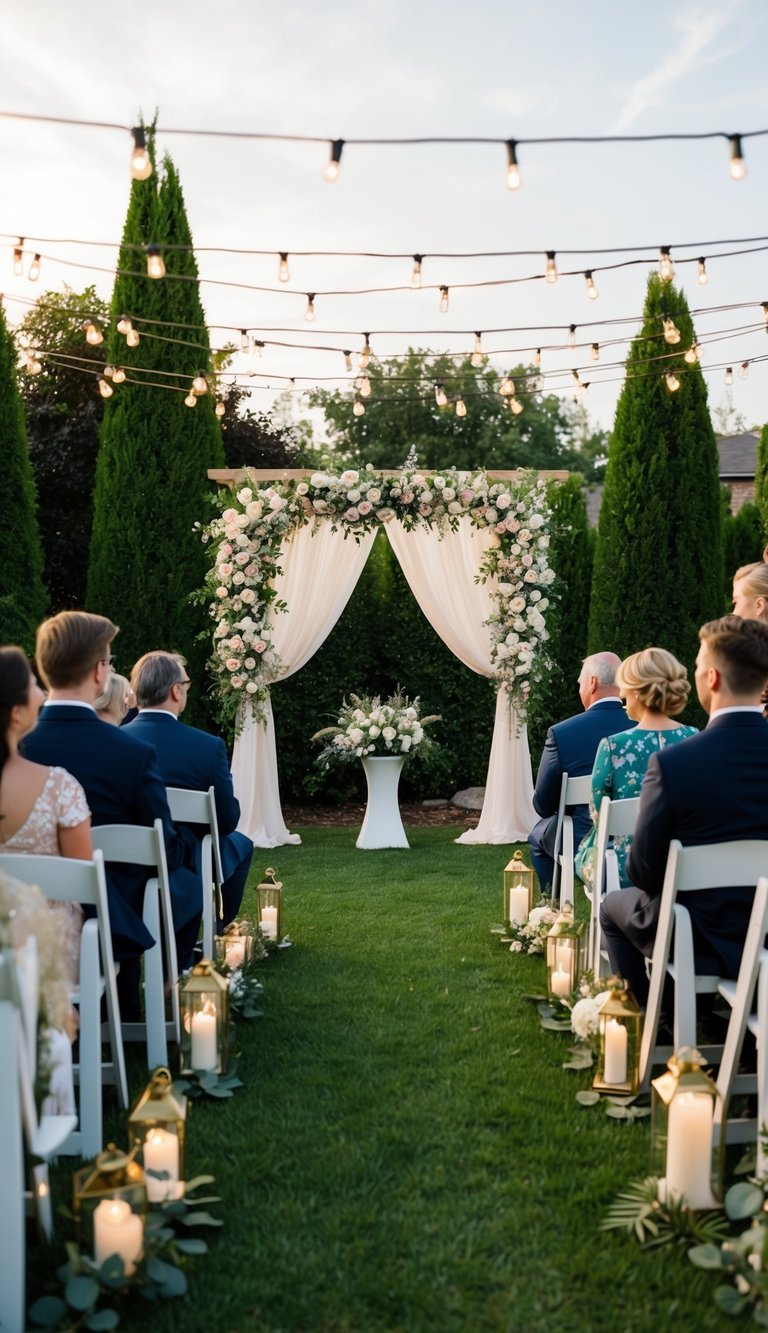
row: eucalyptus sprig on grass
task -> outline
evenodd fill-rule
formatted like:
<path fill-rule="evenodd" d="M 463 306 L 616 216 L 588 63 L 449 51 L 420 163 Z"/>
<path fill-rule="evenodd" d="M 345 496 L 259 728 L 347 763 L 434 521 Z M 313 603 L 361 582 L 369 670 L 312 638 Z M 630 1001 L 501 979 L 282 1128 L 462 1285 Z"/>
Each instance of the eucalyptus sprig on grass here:
<path fill-rule="evenodd" d="M 726 1217 L 733 1222 L 748 1221 L 750 1225 L 736 1237 L 723 1240 L 719 1237 L 707 1243 L 700 1243 L 688 1251 L 688 1258 L 698 1268 L 719 1273 L 730 1278 L 729 1282 L 716 1288 L 713 1298 L 722 1313 L 735 1317 L 750 1312 L 752 1322 L 762 1327 L 768 1327 L 768 1218 L 766 1210 L 768 1183 L 753 1180 L 736 1183 L 727 1191 L 724 1202 Z"/>
<path fill-rule="evenodd" d="M 693 1240 L 702 1243 L 716 1243 L 728 1235 L 727 1224 L 720 1211 L 693 1211 L 678 1199 L 662 1201 L 659 1197 L 659 1180 L 655 1177 L 648 1177 L 643 1180 L 633 1182 L 617 1196 L 600 1225 L 601 1230 L 619 1229 L 634 1235 L 643 1248 L 652 1248 L 675 1242 L 687 1242 Z"/>
<path fill-rule="evenodd" d="M 192 1100 L 206 1098 L 221 1100 L 230 1098 L 237 1089 L 245 1086 L 236 1073 L 236 1063 L 230 1058 L 227 1074 L 220 1074 L 214 1070 L 198 1070 L 187 1073 L 180 1079 L 175 1081 L 174 1087 Z"/>

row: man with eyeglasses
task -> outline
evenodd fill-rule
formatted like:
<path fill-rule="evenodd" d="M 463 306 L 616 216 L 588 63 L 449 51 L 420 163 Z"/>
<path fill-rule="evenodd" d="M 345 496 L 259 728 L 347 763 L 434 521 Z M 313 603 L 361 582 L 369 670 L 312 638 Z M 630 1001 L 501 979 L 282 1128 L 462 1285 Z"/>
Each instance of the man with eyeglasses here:
<path fill-rule="evenodd" d="M 218 923 L 220 929 L 234 919 L 240 906 L 252 858 L 253 843 L 246 835 L 237 831 L 240 814 L 239 802 L 235 797 L 226 746 L 223 740 L 200 729 L 180 722 L 191 683 L 180 655 L 158 650 L 144 655 L 133 667 L 131 682 L 139 712 L 137 717 L 121 729 L 152 744 L 157 755 L 159 767 L 166 786 L 198 791 L 214 788 L 224 882 L 222 886 L 223 919 Z M 185 845 L 185 865 L 199 873 L 199 856 L 204 830 L 192 825 L 177 824 L 176 829 Z"/>

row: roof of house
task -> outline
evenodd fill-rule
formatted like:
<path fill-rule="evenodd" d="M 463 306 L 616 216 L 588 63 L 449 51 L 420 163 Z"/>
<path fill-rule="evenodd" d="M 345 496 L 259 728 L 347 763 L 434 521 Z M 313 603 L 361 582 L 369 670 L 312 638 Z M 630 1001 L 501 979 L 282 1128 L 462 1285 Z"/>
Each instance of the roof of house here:
<path fill-rule="evenodd" d="M 754 478 L 756 473 L 758 436 L 757 432 L 747 432 L 739 434 L 717 438 L 717 444 L 719 459 L 719 474 L 722 479 L 741 477 Z"/>

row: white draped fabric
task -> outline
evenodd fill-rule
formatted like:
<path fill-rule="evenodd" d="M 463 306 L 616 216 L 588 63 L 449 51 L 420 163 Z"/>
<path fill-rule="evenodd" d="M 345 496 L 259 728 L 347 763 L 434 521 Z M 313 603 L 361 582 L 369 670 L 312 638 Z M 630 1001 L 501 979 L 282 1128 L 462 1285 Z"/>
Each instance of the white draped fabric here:
<path fill-rule="evenodd" d="M 490 529 L 477 529 L 463 517 L 456 533 L 447 533 L 442 539 L 436 530 L 422 525 L 406 532 L 398 519 L 389 523 L 385 529 L 413 594 L 429 622 L 451 651 L 471 670 L 489 677 L 493 674 L 490 630 L 484 623 L 495 610 L 490 581 L 484 584 L 474 582 L 483 553 L 496 539 Z M 498 691 L 494 729 L 487 776 L 485 798 L 478 827 L 468 830 L 456 840 L 462 843 L 510 843 L 524 839 L 537 819 L 532 804 L 533 786 L 526 726 L 517 727 L 505 690 Z"/>
<path fill-rule="evenodd" d="M 277 597 L 287 604 L 287 612 L 276 612 L 271 622 L 271 638 L 285 669 L 280 679 L 294 674 L 312 657 L 333 629 L 359 579 L 375 537 L 375 529 L 364 534 L 359 542 L 339 531 L 333 532 L 330 523 L 320 523 L 315 529 L 310 523 L 291 532 L 282 549 L 282 572 L 276 579 Z M 284 822 L 280 800 L 272 703 L 267 698 L 264 722 L 255 723 L 249 708 L 243 728 L 235 743 L 232 765 L 235 792 L 241 804 L 240 830 L 248 835 L 257 846 L 268 848 L 301 841 L 299 836 L 290 833 Z"/>

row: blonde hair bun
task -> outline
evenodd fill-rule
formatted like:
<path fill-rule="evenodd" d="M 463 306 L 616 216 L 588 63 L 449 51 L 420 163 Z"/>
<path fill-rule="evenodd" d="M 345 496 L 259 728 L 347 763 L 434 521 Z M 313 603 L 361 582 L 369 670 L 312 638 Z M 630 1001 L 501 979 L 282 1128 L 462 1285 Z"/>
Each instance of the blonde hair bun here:
<path fill-rule="evenodd" d="M 661 648 L 651 647 L 630 656 L 621 663 L 617 676 L 617 685 L 622 692 L 629 690 L 635 691 L 643 707 L 659 712 L 669 717 L 677 716 L 685 708 L 690 692 L 686 668 L 668 651 Z"/>

